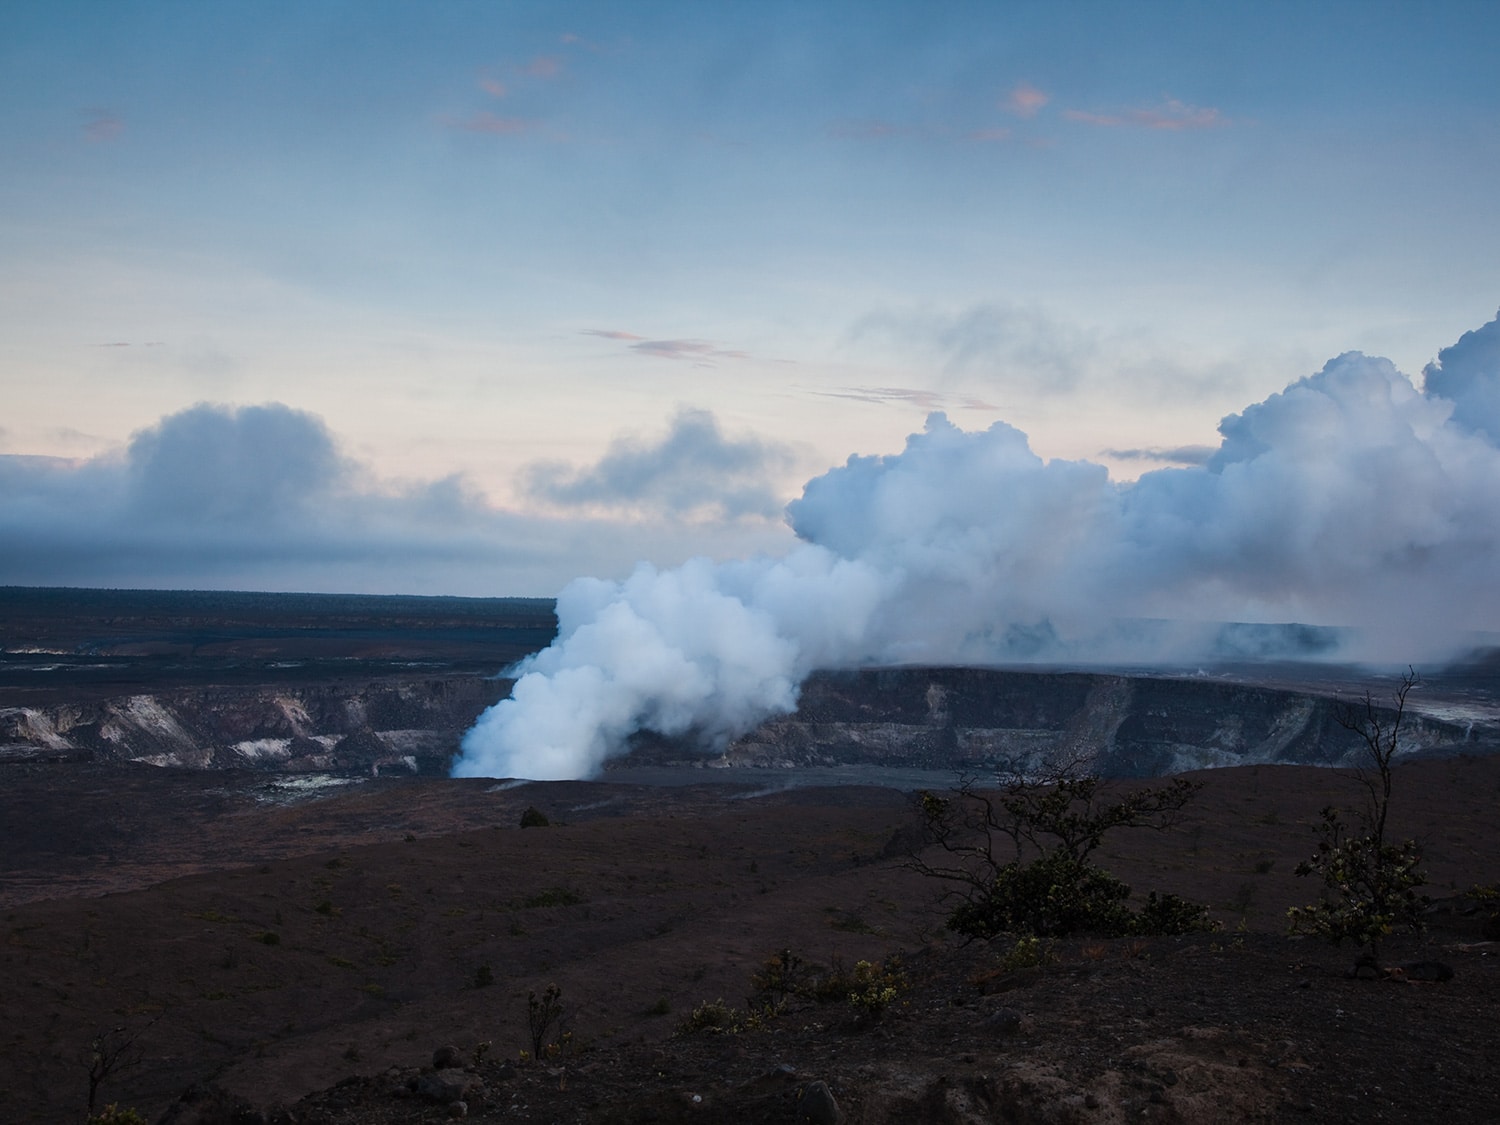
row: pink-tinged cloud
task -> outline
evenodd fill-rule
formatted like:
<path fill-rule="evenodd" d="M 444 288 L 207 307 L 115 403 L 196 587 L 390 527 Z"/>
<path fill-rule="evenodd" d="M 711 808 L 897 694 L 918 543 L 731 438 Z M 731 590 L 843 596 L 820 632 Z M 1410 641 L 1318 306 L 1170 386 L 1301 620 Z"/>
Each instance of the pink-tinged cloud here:
<path fill-rule="evenodd" d="M 1231 123 L 1216 108 L 1194 106 L 1169 97 L 1158 107 L 1135 108 L 1116 113 L 1100 113 L 1078 110 L 1064 110 L 1064 117 L 1074 122 L 1103 127 L 1145 128 L 1154 130 L 1179 131 L 1224 127 Z"/>
<path fill-rule="evenodd" d="M 849 387 L 836 390 L 816 390 L 811 393 L 824 397 L 840 398 L 880 405 L 891 403 L 915 405 L 925 411 L 949 409 L 983 410 L 992 411 L 999 409 L 995 405 L 971 396 L 951 396 L 929 390 L 897 387 Z"/>
<path fill-rule="evenodd" d="M 559 40 L 563 45 L 599 54 L 605 53 L 609 48 L 597 42 L 589 40 L 575 33 L 568 32 L 561 35 Z"/>
<path fill-rule="evenodd" d="M 89 118 L 82 127 L 87 139 L 92 142 L 105 142 L 115 139 L 123 132 L 125 125 L 121 118 L 107 110 L 96 109 L 87 111 Z"/>
<path fill-rule="evenodd" d="M 1011 129 L 1000 127 L 975 130 L 965 135 L 968 140 L 977 142 L 994 143 L 1008 141 L 1012 136 Z"/>
<path fill-rule="evenodd" d="M 1002 108 L 1015 116 L 1028 119 L 1035 116 L 1051 100 L 1049 95 L 1024 81 L 1013 88 L 1002 104 Z"/>
<path fill-rule="evenodd" d="M 622 330 L 585 329 L 580 330 L 580 334 L 615 340 L 630 341 L 642 341 L 644 337 Z"/>
<path fill-rule="evenodd" d="M 464 120 L 444 119 L 449 126 L 464 131 L 491 135 L 506 136 L 520 135 L 528 131 L 534 123 L 527 119 L 515 117 L 502 117 L 486 111 L 481 111 Z"/>
<path fill-rule="evenodd" d="M 534 78 L 548 78 L 555 77 L 560 71 L 562 67 L 562 61 L 558 56 L 542 55 L 534 58 L 522 69 L 522 73 Z"/>
<path fill-rule="evenodd" d="M 497 98 L 505 98 L 509 92 L 504 83 L 491 75 L 483 74 L 478 81 L 479 88 Z"/>
<path fill-rule="evenodd" d="M 670 339 L 649 339 L 628 331 L 611 329 L 581 329 L 579 334 L 625 342 L 629 351 L 639 354 L 677 361 L 694 361 L 695 366 L 713 367 L 712 359 L 747 359 L 752 357 L 745 351 L 722 348 L 712 341 L 682 338 Z"/>
<path fill-rule="evenodd" d="M 693 339 L 665 339 L 661 340 L 645 340 L 631 345 L 631 350 L 656 357 L 677 360 L 702 360 L 706 358 L 749 358 L 747 353 L 742 351 L 721 349 L 711 342 Z"/>

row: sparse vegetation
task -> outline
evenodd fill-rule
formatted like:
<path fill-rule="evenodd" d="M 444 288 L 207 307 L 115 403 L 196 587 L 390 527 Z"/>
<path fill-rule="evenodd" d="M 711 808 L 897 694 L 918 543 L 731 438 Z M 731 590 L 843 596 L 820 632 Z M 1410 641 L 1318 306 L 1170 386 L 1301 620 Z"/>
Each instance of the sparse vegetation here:
<path fill-rule="evenodd" d="M 1012 972 L 1033 968 L 1038 968 L 1057 963 L 1058 959 L 1051 942 L 1044 943 L 1041 939 L 1035 936 L 1026 936 L 1018 939 L 1010 951 L 1001 959 L 1000 967 L 1003 971 Z M 1102 957 L 1104 946 L 1098 946 L 1099 953 Z"/>
<path fill-rule="evenodd" d="M 808 973 L 808 968 L 802 958 L 787 948 L 766 959 L 752 977 L 753 996 L 752 1004 L 768 1004 L 779 1008 L 791 997 L 798 994 L 804 986 Z"/>
<path fill-rule="evenodd" d="M 1416 892 L 1424 883 L 1419 845 L 1411 838 L 1396 844 L 1386 838 L 1393 787 L 1393 763 L 1398 752 L 1408 695 L 1421 681 L 1410 668 L 1393 695 L 1394 711 L 1383 713 L 1366 691 L 1361 704 L 1340 709 L 1336 721 L 1362 739 L 1367 762 L 1354 775 L 1367 793 L 1357 828 L 1347 825 L 1337 807 L 1330 805 L 1322 809 L 1317 852 L 1296 867 L 1297 876 L 1320 875 L 1325 887 L 1321 901 L 1288 911 L 1291 931 L 1319 936 L 1339 946 L 1346 940 L 1367 950 L 1367 959 L 1378 963 L 1381 940 L 1398 928 L 1420 931 L 1427 898 Z"/>
<path fill-rule="evenodd" d="M 1179 778 L 1164 785 L 1138 789 L 1108 801 L 1099 777 L 1072 777 L 1061 771 L 1042 781 L 1014 778 L 995 795 L 982 791 L 972 779 L 965 779 L 951 798 L 924 791 L 919 806 L 926 839 L 942 848 L 945 859 L 934 863 L 914 855 L 910 862 L 917 871 L 952 885 L 948 897 L 958 899 L 946 922 L 949 928 L 970 938 L 991 939 L 1001 934 L 1060 936 L 1082 931 L 1111 937 L 1129 934 L 1175 934 L 1216 928 L 1204 907 L 1173 895 L 1152 893 L 1139 911 L 1128 908 L 1129 886 L 1088 860 L 1110 832 L 1123 828 L 1167 829 L 1201 785 Z"/>
<path fill-rule="evenodd" d="M 878 1019 L 889 1006 L 908 985 L 898 955 L 893 955 L 878 964 L 863 960 L 856 962 L 852 975 L 852 984 L 846 1000 L 859 1018 L 871 1020 Z"/>
<path fill-rule="evenodd" d="M 540 997 L 533 991 L 528 994 L 527 1009 L 527 1025 L 532 1057 L 540 1060 L 549 1046 L 553 1045 L 552 1033 L 555 1028 L 559 1028 L 563 1017 L 563 1006 L 559 987 L 554 983 L 548 985 Z"/>
<path fill-rule="evenodd" d="M 539 810 L 533 806 L 527 808 L 523 813 L 520 819 L 519 826 L 523 828 L 550 827 L 550 820 Z"/>
<path fill-rule="evenodd" d="M 529 909 L 535 908 L 569 906 L 582 904 L 585 900 L 581 895 L 566 887 L 553 887 L 524 898 L 521 903 L 522 907 Z"/>
<path fill-rule="evenodd" d="M 721 999 L 700 1004 L 681 1022 L 677 1031 L 681 1034 L 727 1034 L 739 1030 L 742 1014 L 727 1004 Z"/>
<path fill-rule="evenodd" d="M 149 1125 L 147 1119 L 134 1109 L 122 1107 L 112 1103 L 108 1105 L 97 1114 L 90 1114 L 86 1121 L 86 1125 Z"/>
<path fill-rule="evenodd" d="M 1500 940 L 1500 883 L 1486 885 L 1476 885 L 1467 892 L 1467 897 L 1473 901 L 1479 913 L 1483 915 L 1481 935 L 1485 940 Z"/>
<path fill-rule="evenodd" d="M 123 1071 L 139 1064 L 142 1056 L 136 1042 L 141 1030 L 125 1025 L 118 1025 L 111 1028 L 98 1029 L 81 1057 L 88 1074 L 87 1112 L 91 1120 L 95 1115 L 99 1090 L 107 1080 Z M 105 1114 L 134 1113 L 111 1106 L 106 1109 Z M 117 1118 L 111 1125 L 129 1125 L 129 1118 Z"/>

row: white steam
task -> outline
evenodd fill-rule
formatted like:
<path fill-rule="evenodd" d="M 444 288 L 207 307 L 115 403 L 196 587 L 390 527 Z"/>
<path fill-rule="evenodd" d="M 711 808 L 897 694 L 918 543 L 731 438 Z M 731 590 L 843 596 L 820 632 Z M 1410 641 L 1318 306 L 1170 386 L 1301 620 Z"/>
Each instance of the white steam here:
<path fill-rule="evenodd" d="M 713 748 L 796 705 L 798 685 L 813 668 L 899 662 L 1156 661 L 1212 655 L 1224 622 L 1298 622 L 1345 627 L 1340 657 L 1402 661 L 1430 658 L 1500 621 L 1500 322 L 1499 318 L 1440 353 L 1421 392 L 1386 360 L 1351 353 L 1220 424 L 1221 447 L 1202 465 L 1149 472 L 1133 483 L 1115 483 L 1100 465 L 1037 458 L 1022 433 L 1000 422 L 981 433 L 963 433 L 939 413 L 894 456 L 856 458 L 808 483 L 787 514 L 803 544 L 786 557 L 716 564 L 700 559 L 666 572 L 643 566 L 624 582 L 576 580 L 559 596 L 559 638 L 520 666 L 513 696 L 487 711 L 465 738 L 456 776 L 586 777 L 642 730 L 692 737 Z"/>

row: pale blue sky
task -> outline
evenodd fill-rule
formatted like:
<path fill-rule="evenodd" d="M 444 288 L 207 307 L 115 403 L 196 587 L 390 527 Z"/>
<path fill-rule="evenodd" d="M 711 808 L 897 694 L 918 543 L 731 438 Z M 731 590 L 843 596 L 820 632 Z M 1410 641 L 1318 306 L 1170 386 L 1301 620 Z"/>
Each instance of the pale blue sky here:
<path fill-rule="evenodd" d="M 588 560 L 598 526 L 622 525 L 620 558 L 601 550 L 598 569 L 618 573 L 632 551 L 668 562 L 696 548 L 719 555 L 786 540 L 767 506 L 664 508 L 661 490 L 569 507 L 527 483 L 598 464 L 619 439 L 649 452 L 683 411 L 711 412 L 725 442 L 766 452 L 755 487 L 790 500 L 805 479 L 852 454 L 890 452 L 936 407 L 970 430 L 1002 419 L 1027 432 L 1041 455 L 1102 460 L 1124 476 L 1161 463 L 1107 457 L 1104 451 L 1216 444 L 1216 422 L 1352 349 L 1388 356 L 1409 375 L 1499 308 L 1500 4 L 1083 4 L 163 3 L 6 2 L 0 23 L 0 454 L 116 458 L 133 434 L 197 403 L 280 404 L 318 416 L 373 490 L 460 476 L 470 505 L 541 520 L 563 537 L 577 517 L 604 521 L 535 570 L 446 582 L 464 592 L 547 593 Z"/>

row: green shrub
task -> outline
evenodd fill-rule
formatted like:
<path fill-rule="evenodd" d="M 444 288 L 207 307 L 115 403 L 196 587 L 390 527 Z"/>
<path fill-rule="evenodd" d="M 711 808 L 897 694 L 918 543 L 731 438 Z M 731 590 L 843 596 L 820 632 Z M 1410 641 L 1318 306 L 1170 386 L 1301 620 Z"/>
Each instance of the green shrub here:
<path fill-rule="evenodd" d="M 1000 968 L 1007 973 L 1033 968 L 1037 968 L 1056 963 L 1058 959 L 1050 943 L 1043 943 L 1037 936 L 1028 936 L 1019 938 L 1013 948 L 1001 959 Z"/>
<path fill-rule="evenodd" d="M 967 779 L 953 798 L 923 792 L 918 805 L 926 840 L 942 848 L 944 858 L 934 863 L 914 854 L 908 864 L 919 872 L 951 884 L 950 899 L 958 899 L 947 920 L 947 927 L 970 938 L 991 939 L 999 935 L 1063 936 L 1080 932 L 1109 936 L 1182 932 L 1215 928 L 1204 908 L 1173 895 L 1152 895 L 1138 913 L 1126 906 L 1130 887 L 1088 860 L 1108 833 L 1127 828 L 1169 829 L 1176 824 L 1179 813 L 1201 786 L 1185 779 L 1111 795 L 1099 778 L 1061 776 L 1041 782 L 1017 778 L 994 796 Z M 1013 858 L 1007 861 L 995 852 L 997 839 L 1009 839 Z"/>
<path fill-rule="evenodd" d="M 1334 715 L 1339 724 L 1363 740 L 1368 764 L 1359 769 L 1356 776 L 1367 796 L 1358 831 L 1351 831 L 1333 806 L 1323 808 L 1316 853 L 1295 868 L 1297 876 L 1320 875 L 1326 889 L 1320 902 L 1288 911 L 1291 931 L 1319 936 L 1339 946 L 1345 939 L 1368 949 L 1368 959 L 1378 959 L 1380 942 L 1398 926 L 1420 933 L 1427 899 L 1415 890 L 1425 883 L 1419 846 L 1413 839 L 1395 843 L 1386 835 L 1394 782 L 1393 763 L 1398 752 L 1407 696 L 1421 681 L 1410 668 L 1393 696 L 1394 709 L 1379 709 L 1366 691 L 1361 705 L 1343 707 Z"/>
<path fill-rule="evenodd" d="M 791 996 L 798 993 L 805 983 L 808 973 L 803 960 L 789 949 L 784 949 L 768 958 L 752 976 L 753 1000 L 778 1008 Z"/>
<path fill-rule="evenodd" d="M 1211 932 L 1220 929 L 1220 924 L 1210 918 L 1206 906 L 1170 893 L 1158 894 L 1153 891 L 1148 894 L 1147 900 L 1133 917 L 1130 933 L 1141 936 L 1178 935 L 1196 932 Z"/>
<path fill-rule="evenodd" d="M 527 807 L 520 819 L 520 828 L 550 827 L 550 821 L 542 812 L 534 807 Z"/>
<path fill-rule="evenodd" d="M 899 957 L 893 955 L 880 964 L 862 960 L 856 963 L 852 975 L 852 986 L 847 995 L 847 1002 L 860 1018 L 877 1019 L 908 986 Z"/>
<path fill-rule="evenodd" d="M 697 1006 L 680 1024 L 678 1030 L 682 1034 L 726 1034 L 738 1031 L 740 1022 L 740 1013 L 720 999 L 712 1002 L 705 1002 Z"/>
<path fill-rule="evenodd" d="M 1467 897 L 1474 901 L 1482 917 L 1482 924 L 1481 936 L 1487 940 L 1500 940 L 1500 883 L 1488 885 L 1476 885 L 1467 892 Z"/>
<path fill-rule="evenodd" d="M 1295 868 L 1298 876 L 1321 874 L 1328 892 L 1323 900 L 1305 907 L 1292 907 L 1288 913 L 1291 931 L 1319 936 L 1337 946 L 1347 939 L 1377 955 L 1380 941 L 1398 926 L 1420 932 L 1427 900 L 1415 890 L 1426 881 L 1418 866 L 1422 857 L 1414 840 L 1399 844 L 1383 843 L 1375 834 L 1351 835 L 1333 807 L 1323 809 L 1318 852 Z"/>
<path fill-rule="evenodd" d="M 1131 916 L 1124 903 L 1130 892 L 1129 886 L 1101 869 L 1055 851 L 1029 864 L 1011 862 L 999 870 L 985 894 L 960 902 L 947 921 L 948 928 L 969 937 L 990 939 L 1004 933 L 1062 937 L 1079 931 L 1117 937 L 1132 931 Z"/>

